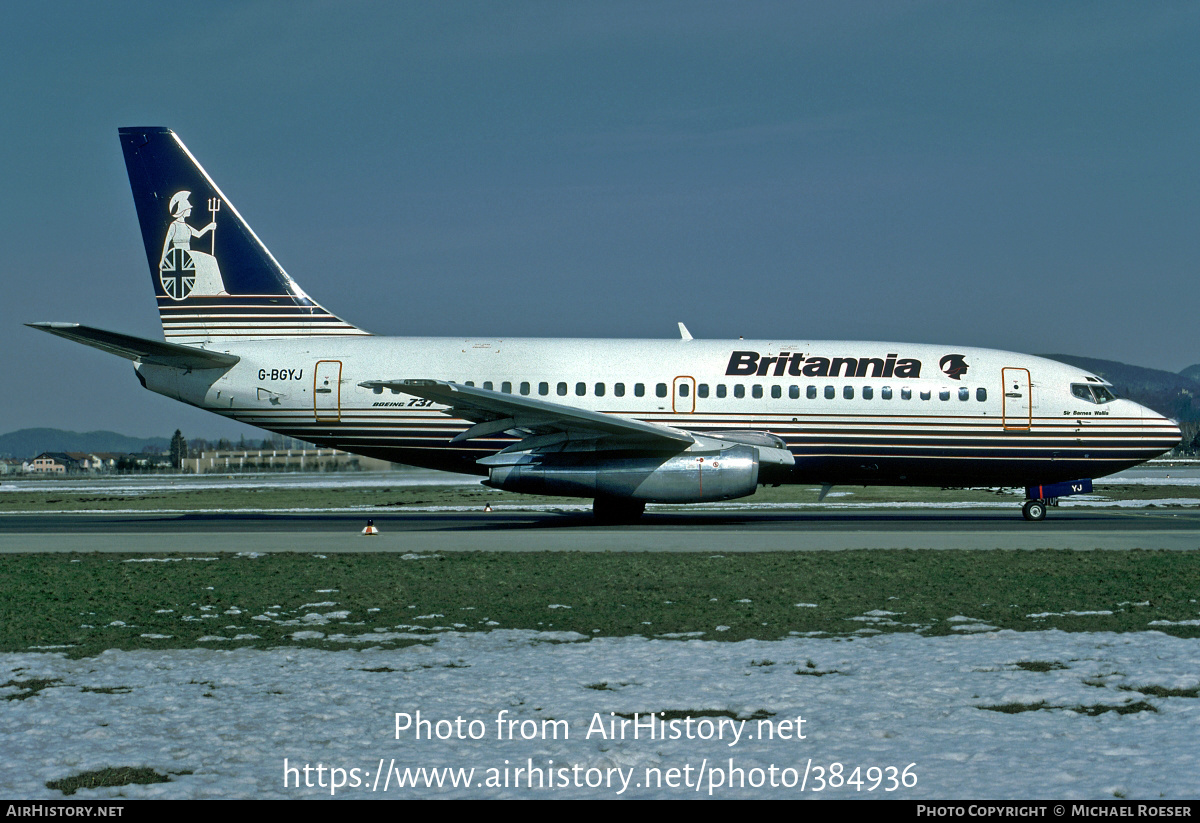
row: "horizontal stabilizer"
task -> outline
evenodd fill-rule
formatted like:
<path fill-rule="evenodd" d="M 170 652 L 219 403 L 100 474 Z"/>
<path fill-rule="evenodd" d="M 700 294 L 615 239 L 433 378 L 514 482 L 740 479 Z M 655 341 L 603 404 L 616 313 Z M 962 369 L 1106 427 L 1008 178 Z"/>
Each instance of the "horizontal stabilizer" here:
<path fill-rule="evenodd" d="M 234 355 L 163 342 L 71 323 L 43 323 L 25 324 L 30 327 L 63 337 L 139 363 L 146 363 L 185 369 L 229 369 L 241 359 Z"/>

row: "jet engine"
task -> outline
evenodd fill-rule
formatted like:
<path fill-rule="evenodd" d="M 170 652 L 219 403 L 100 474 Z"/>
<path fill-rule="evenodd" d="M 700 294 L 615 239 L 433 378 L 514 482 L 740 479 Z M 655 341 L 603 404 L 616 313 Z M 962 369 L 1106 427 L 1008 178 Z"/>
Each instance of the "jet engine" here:
<path fill-rule="evenodd" d="M 484 484 L 503 490 L 534 494 L 586 497 L 610 497 L 664 503 L 691 503 L 727 500 L 753 494 L 758 486 L 760 463 L 758 449 L 748 444 L 725 443 L 702 451 L 690 450 L 670 456 L 654 457 L 586 452 L 523 452 L 511 455 L 512 461 L 499 465 L 489 460 L 489 476 Z"/>

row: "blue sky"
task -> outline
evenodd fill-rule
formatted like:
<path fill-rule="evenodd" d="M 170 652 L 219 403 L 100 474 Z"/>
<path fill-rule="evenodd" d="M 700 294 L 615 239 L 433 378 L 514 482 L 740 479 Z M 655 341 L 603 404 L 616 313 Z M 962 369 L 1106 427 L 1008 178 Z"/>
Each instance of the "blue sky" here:
<path fill-rule="evenodd" d="M 1200 230 L 1200 5 L 1192 3 L 563 3 L 131 3 L 8 4 L 0 37 L 0 268 L 0 343 L 9 354 L 0 432 L 31 426 L 211 437 L 255 432 L 141 390 L 127 362 L 26 329 L 22 322 L 63 319 L 157 338 L 161 333 L 116 134 L 121 125 L 166 125 L 177 132 L 292 276 L 330 310 L 375 333 L 407 335 L 674 337 L 679 319 L 698 337 L 881 339 L 1080 354 L 1175 370 L 1200 361 Z"/>

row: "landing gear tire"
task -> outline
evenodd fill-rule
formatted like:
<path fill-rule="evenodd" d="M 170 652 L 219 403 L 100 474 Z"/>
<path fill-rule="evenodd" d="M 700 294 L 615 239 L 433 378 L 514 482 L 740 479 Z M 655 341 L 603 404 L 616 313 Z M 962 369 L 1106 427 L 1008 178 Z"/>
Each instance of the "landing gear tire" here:
<path fill-rule="evenodd" d="M 1023 516 L 1025 520 L 1033 522 L 1045 520 L 1047 508 L 1045 503 L 1040 500 L 1030 500 L 1025 503 L 1022 510 Z"/>
<path fill-rule="evenodd" d="M 605 524 L 629 524 L 637 522 L 645 511 L 645 501 L 617 498 L 599 497 L 594 500 L 593 513 L 597 522 Z"/>

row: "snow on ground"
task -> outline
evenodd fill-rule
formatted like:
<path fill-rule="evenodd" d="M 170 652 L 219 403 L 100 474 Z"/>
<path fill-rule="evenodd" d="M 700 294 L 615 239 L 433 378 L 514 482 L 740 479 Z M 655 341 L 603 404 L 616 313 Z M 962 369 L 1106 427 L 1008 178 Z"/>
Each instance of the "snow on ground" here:
<path fill-rule="evenodd" d="M 430 645 L 334 652 L 309 649 L 117 651 L 75 661 L 53 653 L 0 654 L 0 677 L 7 681 L 60 678 L 30 698 L 4 701 L 0 710 L 0 797 L 54 798 L 44 782 L 103 767 L 144 766 L 178 774 L 168 783 L 79 791 L 75 798 L 330 797 L 331 765 L 345 770 L 337 797 L 615 797 L 628 779 L 623 796 L 801 796 L 827 797 L 984 798 L 1188 798 L 1200 795 L 1200 698 L 1153 696 L 1132 689 L 1193 689 L 1200 684 L 1200 641 L 1157 633 L 976 632 L 946 637 L 901 633 L 846 639 L 797 637 L 778 641 L 723 642 L 632 637 L 585 639 L 574 634 L 495 631 L 442 634 Z M 675 712 L 677 739 L 631 739 L 604 739 L 593 724 L 622 720 L 611 713 Z M 468 788 L 397 788 L 393 764 L 402 776 L 406 768 L 475 768 Z M 397 735 L 395 712 L 417 715 L 435 731 L 480 739 L 416 740 L 410 727 Z M 543 720 L 565 721 L 570 739 L 541 739 Z M 529 760 L 555 788 L 527 788 Z M 516 739 L 498 739 L 497 716 L 503 712 Z M 1006 704 L 1032 709 L 1008 714 L 979 707 Z M 681 719 L 708 710 L 734 715 Z M 1140 707 L 1124 715 L 1094 707 Z M 847 785 L 859 767 L 861 789 Z M 285 788 L 284 760 L 295 772 Z M 20 693 L 10 684 L 0 696 Z"/>
<path fill-rule="evenodd" d="M 400 471 L 368 472 L 338 472 L 217 474 L 105 475 L 97 476 L 69 475 L 68 479 L 50 478 L 25 478 L 0 482 L 0 492 L 90 492 L 103 491 L 108 494 L 136 496 L 150 492 L 225 489 L 308 488 L 354 488 L 479 485 L 479 477 L 422 469 L 407 469 Z"/>

